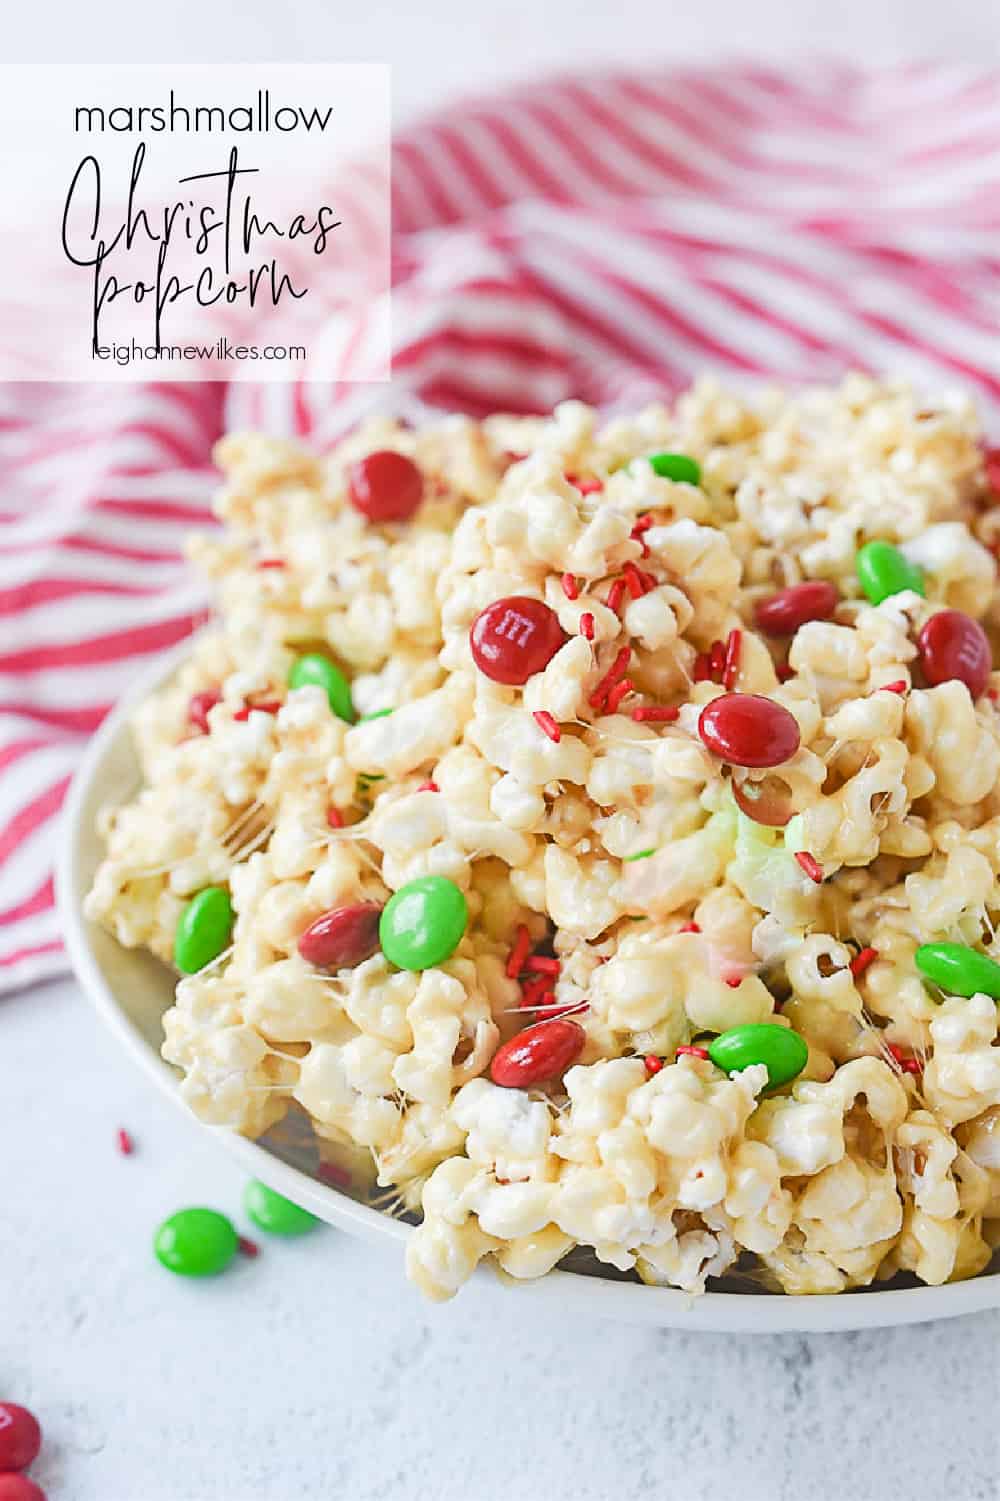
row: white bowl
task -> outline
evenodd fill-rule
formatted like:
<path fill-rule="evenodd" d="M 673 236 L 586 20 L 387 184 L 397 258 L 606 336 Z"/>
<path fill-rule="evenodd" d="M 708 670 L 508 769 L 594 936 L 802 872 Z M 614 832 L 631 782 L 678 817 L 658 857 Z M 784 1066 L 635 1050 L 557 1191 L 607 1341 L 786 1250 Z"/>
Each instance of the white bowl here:
<path fill-rule="evenodd" d="M 103 851 L 94 827 L 99 807 L 128 799 L 140 785 L 140 774 L 128 724 L 134 706 L 168 678 L 190 647 L 185 643 L 121 701 L 92 741 L 71 787 L 66 806 L 56 874 L 57 895 L 69 954 L 78 979 L 105 1021 L 153 1083 L 186 1111 L 178 1091 L 178 1074 L 160 1058 L 161 1016 L 172 1000 L 174 977 L 170 970 L 145 952 L 127 950 L 82 916 L 82 902 Z M 556 1271 L 535 1282 L 517 1284 L 513 1296 L 563 1305 L 572 1313 L 677 1328 L 723 1332 L 839 1331 L 926 1321 L 1000 1306 L 1000 1270 L 941 1287 L 912 1286 L 809 1297 L 731 1290 L 710 1292 L 695 1300 L 676 1290 L 655 1288 L 590 1273 Z M 329 1185 L 287 1158 L 304 1158 L 303 1150 L 268 1138 L 257 1144 L 223 1129 L 207 1127 L 249 1172 L 328 1222 L 355 1234 L 394 1239 L 399 1245 L 401 1278 L 403 1246 L 411 1227 Z"/>

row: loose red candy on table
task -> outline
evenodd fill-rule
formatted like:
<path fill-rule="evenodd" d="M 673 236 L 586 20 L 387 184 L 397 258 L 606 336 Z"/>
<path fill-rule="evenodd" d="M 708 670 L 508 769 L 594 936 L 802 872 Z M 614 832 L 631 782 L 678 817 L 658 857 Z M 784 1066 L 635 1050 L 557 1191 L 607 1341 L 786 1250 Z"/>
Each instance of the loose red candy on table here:
<path fill-rule="evenodd" d="M 757 627 L 766 634 L 777 636 L 791 636 L 804 624 L 810 621 L 830 619 L 839 603 L 840 596 L 835 586 L 827 581 L 809 581 L 793 585 L 759 601 L 755 607 L 754 616 Z"/>
<path fill-rule="evenodd" d="M 520 1032 L 501 1047 L 494 1056 L 490 1068 L 490 1075 L 494 1083 L 502 1087 L 525 1088 L 557 1077 L 574 1062 L 583 1049 L 585 1038 L 584 1030 L 573 1021 L 559 1019 L 541 1022 Z"/>
<path fill-rule="evenodd" d="M 25 1475 L 12 1473 L 6 1474 L 0 1473 L 0 1501 L 47 1501 L 46 1494 L 38 1485 Z"/>
<path fill-rule="evenodd" d="M 382 909 L 379 905 L 371 903 L 356 903 L 330 910 L 316 919 L 299 938 L 298 950 L 302 958 L 320 969 L 354 968 L 379 950 L 379 925 Z"/>
<path fill-rule="evenodd" d="M 28 1467 L 38 1454 L 41 1444 L 41 1429 L 34 1415 L 21 1405 L 11 1402 L 0 1402 L 0 1472 L 18 1471 Z"/>
<path fill-rule="evenodd" d="M 958 610 L 943 610 L 932 616 L 920 630 L 917 641 L 924 678 L 932 687 L 950 680 L 959 680 L 966 685 L 974 700 L 985 692 L 992 667 L 992 654 L 989 641 L 982 627 L 975 619 Z"/>
<path fill-rule="evenodd" d="M 473 623 L 470 633 L 471 652 L 477 666 L 490 680 L 511 686 L 521 686 L 533 675 L 543 670 L 567 639 L 554 612 L 543 601 L 527 596 L 508 596 L 493 602 L 482 610 Z"/>
<path fill-rule="evenodd" d="M 758 768 L 776 766 L 790 759 L 800 747 L 800 732 L 796 720 L 784 706 L 764 696 L 733 693 L 718 697 L 704 707 L 699 718 L 699 733 L 707 748 L 729 764 Z"/>
<path fill-rule="evenodd" d="M 348 494 L 351 505 L 372 522 L 406 521 L 416 512 L 423 498 L 424 484 L 423 475 L 415 463 L 406 456 L 392 450 L 379 450 L 352 464 L 348 476 Z"/>

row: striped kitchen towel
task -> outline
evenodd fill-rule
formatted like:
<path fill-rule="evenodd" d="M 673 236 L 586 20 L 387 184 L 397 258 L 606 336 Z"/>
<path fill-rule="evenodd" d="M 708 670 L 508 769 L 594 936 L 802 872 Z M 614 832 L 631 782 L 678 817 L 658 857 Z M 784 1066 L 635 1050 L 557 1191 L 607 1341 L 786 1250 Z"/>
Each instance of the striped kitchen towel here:
<path fill-rule="evenodd" d="M 210 522 L 211 443 L 227 425 L 299 433 L 322 448 L 373 408 L 389 406 L 418 422 L 430 409 L 535 411 L 572 395 L 610 407 L 674 393 L 705 369 L 731 383 L 829 381 L 849 367 L 907 374 L 934 390 L 962 387 L 979 400 L 989 425 L 1000 425 L 1000 71 L 954 65 L 871 71 L 811 63 L 786 72 L 746 66 L 555 78 L 494 97 L 472 98 L 399 134 L 392 153 L 393 234 L 392 386 L 363 384 L 368 333 L 387 309 L 372 305 L 341 330 L 337 384 L 0 387 L 0 990 L 36 980 L 65 967 L 50 878 L 57 812 L 84 742 L 133 675 L 189 631 L 206 601 L 179 554 L 185 532 Z"/>

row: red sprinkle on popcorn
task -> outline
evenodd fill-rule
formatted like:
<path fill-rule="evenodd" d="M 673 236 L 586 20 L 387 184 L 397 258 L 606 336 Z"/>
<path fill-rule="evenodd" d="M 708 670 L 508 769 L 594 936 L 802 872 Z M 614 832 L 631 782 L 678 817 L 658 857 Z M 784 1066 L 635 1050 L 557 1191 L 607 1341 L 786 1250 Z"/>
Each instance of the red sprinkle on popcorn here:
<path fill-rule="evenodd" d="M 726 691 L 731 691 L 734 687 L 739 673 L 742 644 L 742 632 L 738 629 L 732 629 L 729 634 L 726 646 L 722 675 L 722 685 Z"/>
<path fill-rule="evenodd" d="M 524 968 L 530 971 L 550 975 L 558 975 L 561 970 L 561 962 L 556 958 L 543 955 L 532 955 L 527 958 Z"/>
<path fill-rule="evenodd" d="M 271 715 L 277 714 L 282 706 L 281 700 L 256 702 L 252 704 L 246 704 L 233 714 L 234 721 L 246 722 L 252 712 L 259 712 Z"/>
<path fill-rule="evenodd" d="M 738 976 L 730 976 L 726 978 L 724 983 L 730 988 L 738 988 L 742 982 L 742 977 Z"/>
<path fill-rule="evenodd" d="M 567 472 L 564 477 L 571 484 L 584 496 L 604 490 L 603 481 L 594 476 L 580 476 Z"/>
<path fill-rule="evenodd" d="M 577 599 L 579 594 L 579 588 L 575 578 L 569 571 L 562 574 L 561 585 L 566 598 L 572 601 Z"/>
<path fill-rule="evenodd" d="M 852 976 L 856 979 L 860 978 L 870 966 L 879 957 L 877 949 L 865 946 L 854 956 L 849 966 Z"/>
<path fill-rule="evenodd" d="M 648 575 L 643 572 L 632 562 L 628 562 L 624 566 L 623 572 L 627 589 L 633 599 L 639 598 L 649 591 Z"/>
<path fill-rule="evenodd" d="M 429 779 L 424 781 L 417 787 L 416 792 L 422 792 L 427 791 L 436 793 L 440 791 L 439 785 L 434 781 Z"/>
<path fill-rule="evenodd" d="M 626 590 L 624 579 L 618 578 L 612 584 L 607 597 L 606 602 L 607 607 L 613 612 L 617 614 L 619 612 Z"/>
<path fill-rule="evenodd" d="M 339 809 L 332 805 L 327 809 L 326 820 L 329 828 L 335 830 L 343 828 L 345 824 L 344 816 Z"/>
<path fill-rule="evenodd" d="M 651 1075 L 654 1075 L 661 1071 L 664 1065 L 664 1060 L 656 1055 L 650 1054 L 645 1056 L 644 1063 L 647 1073 Z"/>
<path fill-rule="evenodd" d="M 631 712 L 632 719 L 637 722 L 671 723 L 679 720 L 680 710 L 678 706 L 655 705 L 635 707 Z"/>
<path fill-rule="evenodd" d="M 711 645 L 709 655 L 709 664 L 711 677 L 716 681 L 720 681 L 724 670 L 726 658 L 726 645 L 718 638 Z"/>
<path fill-rule="evenodd" d="M 628 645 L 620 649 L 611 666 L 590 695 L 588 701 L 592 707 L 598 708 L 616 683 L 626 672 L 631 656 L 631 649 Z"/>
<path fill-rule="evenodd" d="M 710 680 L 712 676 L 711 662 L 709 653 L 701 652 L 696 655 L 692 673 L 694 684 Z"/>
<path fill-rule="evenodd" d="M 632 682 L 627 676 L 613 686 L 608 695 L 605 707 L 608 714 L 616 713 L 624 697 L 634 691 Z"/>
<path fill-rule="evenodd" d="M 276 557 L 266 557 L 258 560 L 256 564 L 257 568 L 262 570 L 285 569 L 287 565 L 284 559 Z"/>
<path fill-rule="evenodd" d="M 697 1057 L 703 1060 L 708 1060 L 710 1056 L 709 1052 L 705 1049 L 694 1045 L 682 1045 L 677 1047 L 676 1052 L 676 1056 L 687 1055 Z"/>
<path fill-rule="evenodd" d="M 558 743 L 561 739 L 561 730 L 552 715 L 548 711 L 542 710 L 533 711 L 533 718 L 545 735 L 554 743 Z"/>
<path fill-rule="evenodd" d="M 516 978 L 524 968 L 531 946 L 531 937 L 528 929 L 525 924 L 520 924 L 517 929 L 514 942 L 507 963 L 505 972 L 508 978 Z"/>
<path fill-rule="evenodd" d="M 595 634 L 595 621 L 592 612 L 584 612 L 580 618 L 580 633 L 587 641 L 593 641 Z"/>
<path fill-rule="evenodd" d="M 812 854 L 804 851 L 795 852 L 794 858 L 808 878 L 817 884 L 821 884 L 824 879 L 822 867 Z"/>
<path fill-rule="evenodd" d="M 697 934 L 701 932 L 700 925 L 692 919 L 687 921 L 678 928 L 678 933 L 693 933 Z"/>
<path fill-rule="evenodd" d="M 796 675 L 795 669 L 786 663 L 781 663 L 776 666 L 775 671 L 779 682 L 786 682 Z"/>
<path fill-rule="evenodd" d="M 909 685 L 905 680 L 894 680 L 893 682 L 881 685 L 879 691 L 885 691 L 900 695 L 904 694 L 908 691 Z"/>

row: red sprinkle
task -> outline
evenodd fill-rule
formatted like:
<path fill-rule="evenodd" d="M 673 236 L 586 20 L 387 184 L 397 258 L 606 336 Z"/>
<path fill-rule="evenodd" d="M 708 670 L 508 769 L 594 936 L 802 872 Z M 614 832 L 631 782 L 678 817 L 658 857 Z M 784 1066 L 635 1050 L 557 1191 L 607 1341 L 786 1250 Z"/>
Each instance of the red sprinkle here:
<path fill-rule="evenodd" d="M 718 638 L 711 645 L 709 655 L 710 672 L 713 679 L 720 679 L 724 669 L 726 658 L 726 645 Z"/>
<path fill-rule="evenodd" d="M 677 931 L 681 933 L 701 933 L 700 925 L 692 919 L 687 921 L 679 927 Z"/>
<path fill-rule="evenodd" d="M 902 1071 L 914 1075 L 920 1075 L 923 1071 L 923 1065 L 917 1057 L 904 1054 L 902 1048 L 894 1044 L 886 1044 L 887 1051 Z"/>
<path fill-rule="evenodd" d="M 633 599 L 639 598 L 649 591 L 648 576 L 637 568 L 633 562 L 629 562 L 624 565 L 624 575 L 627 588 Z"/>
<path fill-rule="evenodd" d="M 983 457 L 986 481 L 991 492 L 996 496 L 1000 496 L 1000 447 L 989 447 L 984 450 Z"/>
<path fill-rule="evenodd" d="M 561 963 L 557 958 L 541 955 L 531 955 L 524 966 L 527 970 L 543 974 L 558 975 L 561 971 Z"/>
<path fill-rule="evenodd" d="M 571 573 L 567 572 L 562 575 L 561 583 L 563 591 L 568 600 L 577 600 L 579 593 L 579 589 L 575 578 Z"/>
<path fill-rule="evenodd" d="M 327 810 L 326 818 L 328 826 L 332 829 L 340 829 L 344 827 L 344 818 L 339 809 L 331 805 Z"/>
<path fill-rule="evenodd" d="M 693 682 L 698 683 L 710 680 L 712 676 L 711 662 L 709 652 L 699 652 L 696 657 L 693 668 Z"/>
<path fill-rule="evenodd" d="M 788 663 L 781 663 L 776 666 L 775 670 L 777 678 L 780 682 L 784 682 L 788 681 L 795 676 L 795 669 L 791 667 Z"/>
<path fill-rule="evenodd" d="M 221 701 L 221 695 L 216 689 L 208 689 L 193 695 L 189 702 L 188 709 L 188 721 L 203 734 L 209 734 L 208 715 L 209 711 Z"/>
<path fill-rule="evenodd" d="M 427 791 L 436 793 L 440 791 L 438 784 L 432 780 L 426 780 L 417 787 L 416 791 L 419 792 Z"/>
<path fill-rule="evenodd" d="M 798 851 L 794 858 L 809 879 L 818 884 L 822 883 L 824 879 L 822 868 L 813 855 L 807 852 Z"/>
<path fill-rule="evenodd" d="M 904 680 L 896 680 L 888 684 L 880 685 L 879 691 L 886 691 L 900 695 L 905 694 L 908 690 L 909 684 Z"/>
<path fill-rule="evenodd" d="M 528 929 L 525 924 L 520 924 L 517 929 L 514 942 L 506 966 L 506 975 L 510 978 L 516 978 L 523 969 L 531 947 L 531 937 Z"/>
<path fill-rule="evenodd" d="M 600 706 L 604 698 L 608 695 L 615 684 L 626 672 L 631 656 L 631 650 L 630 646 L 624 646 L 618 652 L 611 666 L 590 695 L 588 701 L 595 708 Z"/>
<path fill-rule="evenodd" d="M 550 983 L 550 976 L 542 974 L 522 985 L 522 1006 L 528 1009 L 536 1009 L 538 1005 L 542 1004 Z"/>
<path fill-rule="evenodd" d="M 923 1070 L 923 1065 L 917 1057 L 913 1056 L 902 1060 L 901 1065 L 903 1071 L 918 1076 L 922 1074 Z"/>
<path fill-rule="evenodd" d="M 135 1148 L 133 1139 L 128 1131 L 124 1128 L 119 1128 L 116 1134 L 116 1141 L 119 1152 L 125 1156 L 129 1156 L 133 1154 Z"/>
<path fill-rule="evenodd" d="M 694 1056 L 707 1061 L 710 1057 L 709 1051 L 694 1045 L 682 1045 L 677 1047 L 676 1052 L 676 1056 L 687 1055 Z"/>
<path fill-rule="evenodd" d="M 614 714 L 618 709 L 623 698 L 633 691 L 633 685 L 630 679 L 626 677 L 613 686 L 608 695 L 605 707 L 607 714 Z"/>
<path fill-rule="evenodd" d="M 638 541 L 642 550 L 643 559 L 650 557 L 650 550 L 643 534 L 654 525 L 653 517 L 647 514 L 638 517 L 630 533 L 631 539 Z"/>
<path fill-rule="evenodd" d="M 623 600 L 626 588 L 624 580 L 620 578 L 615 580 L 612 584 L 607 597 L 606 602 L 607 607 L 614 613 L 618 613 Z"/>
<path fill-rule="evenodd" d="M 561 730 L 549 711 L 539 710 L 533 712 L 533 718 L 543 732 L 551 740 L 558 744 L 561 739 Z"/>
<path fill-rule="evenodd" d="M 269 569 L 283 569 L 287 566 L 284 559 L 273 557 L 266 557 L 258 560 L 256 565 L 258 569 L 266 570 Z"/>
<path fill-rule="evenodd" d="M 742 981 L 742 977 L 738 976 L 731 976 L 726 978 L 724 983 L 730 988 L 734 989 L 739 987 Z"/>
<path fill-rule="evenodd" d="M 274 715 L 281 709 L 282 705 L 281 701 L 264 701 L 251 704 L 246 704 L 233 715 L 234 721 L 245 722 L 249 719 L 251 712 L 259 712 Z"/>
<path fill-rule="evenodd" d="M 238 1237 L 238 1247 L 240 1254 L 251 1259 L 256 1258 L 260 1253 L 260 1247 L 256 1242 L 249 1238 L 242 1235 Z"/>
<path fill-rule="evenodd" d="M 582 477 L 567 472 L 564 477 L 571 484 L 583 495 L 586 495 L 603 491 L 603 482 L 594 476 Z"/>
<path fill-rule="evenodd" d="M 317 1169 L 317 1176 L 326 1183 L 343 1188 L 348 1188 L 352 1186 L 352 1177 L 346 1169 L 332 1162 L 320 1162 Z"/>
<path fill-rule="evenodd" d="M 732 629 L 729 634 L 726 646 L 725 656 L 722 674 L 722 685 L 726 691 L 731 691 L 735 686 L 739 671 L 742 645 L 742 632 L 738 629 Z"/>
<path fill-rule="evenodd" d="M 595 633 L 595 621 L 592 612 L 584 612 L 580 618 L 580 633 L 587 641 L 593 641 Z"/>
<path fill-rule="evenodd" d="M 674 722 L 679 718 L 680 710 L 677 706 L 650 705 L 637 707 L 631 711 L 631 718 L 637 722 L 660 722 L 667 723 Z"/>
<path fill-rule="evenodd" d="M 855 979 L 859 978 L 867 969 L 874 962 L 878 959 L 879 955 L 877 950 L 871 947 L 863 947 L 855 956 L 850 963 L 850 972 Z"/>
<path fill-rule="evenodd" d="M 648 1074 L 654 1075 L 661 1071 L 664 1065 L 664 1060 L 656 1055 L 650 1054 L 645 1056 L 644 1063 Z"/>

